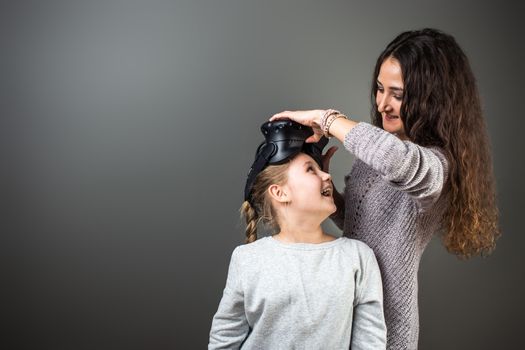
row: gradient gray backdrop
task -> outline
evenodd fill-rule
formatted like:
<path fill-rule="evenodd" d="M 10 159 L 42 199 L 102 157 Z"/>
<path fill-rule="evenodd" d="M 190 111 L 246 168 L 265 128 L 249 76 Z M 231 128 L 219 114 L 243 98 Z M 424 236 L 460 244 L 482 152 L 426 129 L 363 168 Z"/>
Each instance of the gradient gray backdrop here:
<path fill-rule="evenodd" d="M 524 294 L 523 155 L 523 31 L 520 21 L 525 9 L 514 1 L 371 1 L 235 1 L 3 1 L 0 8 L 0 170 L 2 211 L 0 244 L 2 333 L 0 347 L 8 349 L 205 349 L 212 317 L 222 294 L 231 251 L 243 241 L 243 228 L 238 219 L 245 177 L 261 137 L 258 126 L 273 113 L 286 109 L 337 107 L 358 120 L 369 121 L 369 89 L 374 61 L 382 49 L 400 31 L 430 26 L 453 33 L 469 56 L 478 81 L 493 147 L 503 234 L 493 255 L 464 262 L 447 253 L 437 238 L 430 245 L 423 258 L 420 273 L 420 349 L 514 349 L 523 335 Z M 333 160 L 332 173 L 339 190 L 354 158 L 340 149 Z"/>

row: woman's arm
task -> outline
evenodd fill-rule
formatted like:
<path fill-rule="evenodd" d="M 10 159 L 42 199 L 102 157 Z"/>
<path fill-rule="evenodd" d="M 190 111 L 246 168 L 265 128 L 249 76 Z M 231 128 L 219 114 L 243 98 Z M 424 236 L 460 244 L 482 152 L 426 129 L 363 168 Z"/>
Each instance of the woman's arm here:
<path fill-rule="evenodd" d="M 440 197 L 447 176 L 448 166 L 446 158 L 438 149 L 419 146 L 409 141 L 402 141 L 396 136 L 384 130 L 367 123 L 359 123 L 344 135 L 344 147 L 358 158 L 378 172 L 391 186 L 410 195 L 415 201 L 421 211 L 428 209 Z"/>
<path fill-rule="evenodd" d="M 249 332 L 249 326 L 245 315 L 244 302 L 244 296 L 241 286 L 241 273 L 237 248 L 233 253 L 231 258 L 226 286 L 216 314 L 213 319 L 210 334 L 208 349 L 239 349 Z"/>
<path fill-rule="evenodd" d="M 440 196 L 446 180 L 448 169 L 448 164 L 444 155 L 438 150 L 420 146 L 410 142 L 404 142 L 394 135 L 384 130 L 366 123 L 358 123 L 352 120 L 344 118 L 337 118 L 330 124 L 329 133 L 343 143 L 346 149 L 381 174 L 384 179 L 397 189 L 408 193 L 415 201 L 420 211 L 430 208 Z M 270 120 L 284 119 L 288 118 L 313 128 L 315 134 L 305 141 L 316 142 L 323 134 L 320 128 L 321 120 L 326 111 L 322 110 L 311 110 L 309 111 L 284 111 L 273 116 Z"/>
<path fill-rule="evenodd" d="M 352 130 L 358 123 L 350 119 L 342 118 L 336 118 L 332 123 L 329 130 L 330 135 L 331 135 L 336 138 L 343 143 L 345 138 L 346 134 Z"/>

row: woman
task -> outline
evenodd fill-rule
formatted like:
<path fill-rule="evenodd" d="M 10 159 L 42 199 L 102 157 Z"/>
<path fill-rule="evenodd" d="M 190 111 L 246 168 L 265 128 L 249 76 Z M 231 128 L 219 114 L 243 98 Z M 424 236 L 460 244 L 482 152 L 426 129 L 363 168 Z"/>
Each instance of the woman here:
<path fill-rule="evenodd" d="M 314 132 L 292 121 L 268 123 L 262 127 L 266 142 L 260 146 L 246 183 L 245 198 L 241 211 L 246 219 L 246 245 L 237 247 L 233 252 L 224 293 L 212 323 L 208 349 L 363 349 L 378 350 L 386 348 L 386 329 L 383 311 L 382 283 L 376 259 L 371 249 L 361 242 L 343 237 L 337 238 L 322 231 L 321 223 L 336 211 L 330 174 L 321 170 L 321 151 L 327 140 L 314 144 L 305 144 L 304 140 Z M 274 228 L 275 235 L 257 239 L 257 225 L 259 221 Z"/>
<path fill-rule="evenodd" d="M 434 233 L 440 232 L 447 250 L 463 258 L 491 252 L 499 235 L 490 149 L 475 80 L 467 58 L 453 37 L 433 28 L 401 33 L 386 48 L 377 59 L 372 84 L 372 124 L 357 123 L 335 110 L 287 111 L 274 115 L 271 120 L 290 119 L 314 128 L 315 134 L 306 141 L 316 141 L 322 134 L 336 138 L 357 158 L 350 174 L 346 177 L 344 195 L 335 194 L 337 211 L 332 217 L 345 235 L 365 242 L 374 250 L 382 273 L 388 349 L 416 349 L 419 329 L 417 295 L 417 274 L 421 255 Z M 335 150 L 331 148 L 325 156 L 325 171 Z"/>

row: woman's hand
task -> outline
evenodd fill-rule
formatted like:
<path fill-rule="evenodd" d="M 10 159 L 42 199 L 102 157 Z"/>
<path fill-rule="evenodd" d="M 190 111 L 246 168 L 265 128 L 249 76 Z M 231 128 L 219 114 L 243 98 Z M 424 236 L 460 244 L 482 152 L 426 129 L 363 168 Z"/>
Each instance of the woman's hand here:
<path fill-rule="evenodd" d="M 326 110 L 308 110 L 306 111 L 284 111 L 276 114 L 271 117 L 270 121 L 289 119 L 304 125 L 312 128 L 315 133 L 304 141 L 306 142 L 318 142 L 323 135 L 323 133 L 320 127 L 320 120 Z"/>
<path fill-rule="evenodd" d="M 319 126 L 321 118 L 325 112 L 325 110 L 308 110 L 306 111 L 284 111 L 276 114 L 271 117 L 270 121 L 280 120 L 285 119 L 289 119 L 304 125 L 311 127 L 314 131 L 314 135 L 305 140 L 308 142 L 316 142 L 320 139 L 323 134 Z M 322 165 L 323 171 L 329 173 L 329 167 L 330 161 L 332 157 L 339 148 L 335 146 L 331 146 L 322 157 Z"/>
<path fill-rule="evenodd" d="M 338 149 L 338 147 L 336 146 L 331 146 L 322 157 L 322 167 L 324 172 L 329 173 L 329 166 L 331 158 L 335 153 Z"/>
<path fill-rule="evenodd" d="M 333 194 L 334 202 L 338 210 L 330 216 L 335 217 L 339 217 L 344 214 L 344 208 L 345 206 L 344 199 L 340 193 L 337 190 L 332 179 Z M 322 163 L 323 171 L 329 173 L 329 167 L 330 161 L 332 157 L 339 148 L 335 146 L 331 146 L 322 157 Z"/>

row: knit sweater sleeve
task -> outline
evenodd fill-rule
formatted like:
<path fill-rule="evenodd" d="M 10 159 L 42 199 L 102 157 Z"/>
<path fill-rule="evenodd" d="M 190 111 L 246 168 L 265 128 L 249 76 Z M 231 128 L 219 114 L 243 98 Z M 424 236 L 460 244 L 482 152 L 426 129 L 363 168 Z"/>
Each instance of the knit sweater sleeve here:
<path fill-rule="evenodd" d="M 345 135 L 344 144 L 345 148 L 352 153 L 359 159 L 374 169 L 393 187 L 408 194 L 414 199 L 419 211 L 424 211 L 430 208 L 438 199 L 441 194 L 447 176 L 448 164 L 445 156 L 436 148 L 423 147 L 409 141 L 403 141 L 394 135 L 384 130 L 366 123 L 360 122 Z"/>
<path fill-rule="evenodd" d="M 230 263 L 226 285 L 217 311 L 213 318 L 209 341 L 208 349 L 239 349 L 249 332 L 249 326 L 246 318 L 244 306 L 244 295 L 242 290 L 241 275 L 241 264 L 239 255 L 239 246 L 233 251 Z"/>
<path fill-rule="evenodd" d="M 382 282 L 378 263 L 372 250 L 363 244 L 366 254 L 361 254 L 362 268 L 356 273 L 356 284 L 354 304 L 354 314 L 352 332 L 351 349 L 355 350 L 374 349 L 386 349 L 386 327 L 383 309 L 383 299 Z"/>

